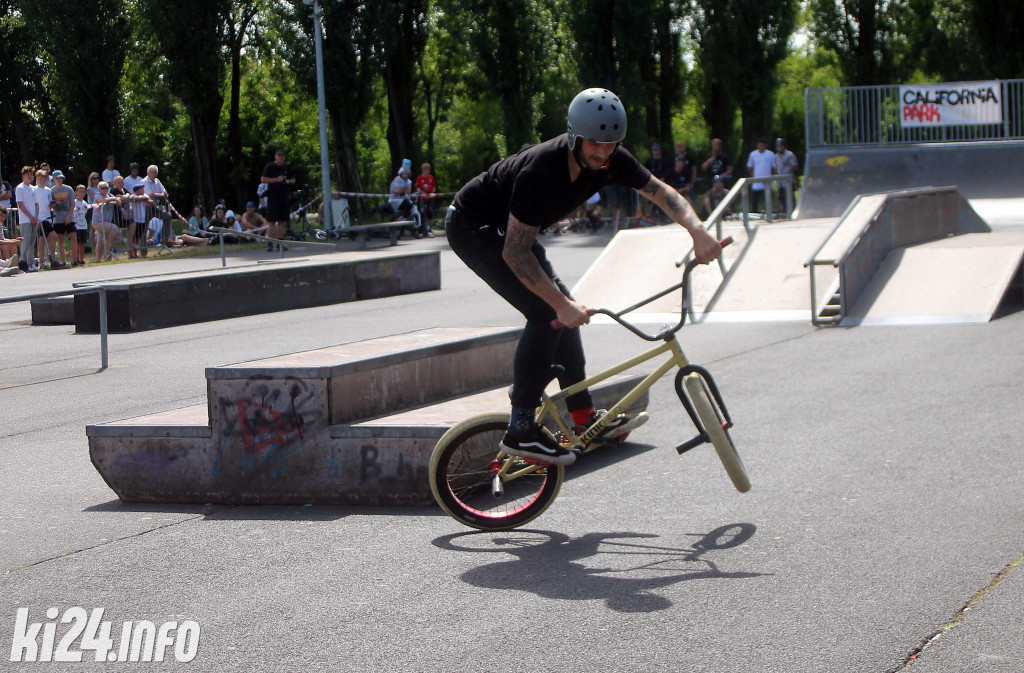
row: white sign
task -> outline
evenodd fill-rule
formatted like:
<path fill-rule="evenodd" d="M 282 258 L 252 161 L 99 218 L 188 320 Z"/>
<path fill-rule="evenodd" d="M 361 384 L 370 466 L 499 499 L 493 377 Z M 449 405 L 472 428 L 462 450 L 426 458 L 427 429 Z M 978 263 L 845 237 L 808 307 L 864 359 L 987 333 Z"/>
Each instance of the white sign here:
<path fill-rule="evenodd" d="M 901 117 L 903 127 L 926 127 L 994 124 L 1002 122 L 1001 88 L 998 81 L 964 83 L 908 85 L 900 87 Z"/>

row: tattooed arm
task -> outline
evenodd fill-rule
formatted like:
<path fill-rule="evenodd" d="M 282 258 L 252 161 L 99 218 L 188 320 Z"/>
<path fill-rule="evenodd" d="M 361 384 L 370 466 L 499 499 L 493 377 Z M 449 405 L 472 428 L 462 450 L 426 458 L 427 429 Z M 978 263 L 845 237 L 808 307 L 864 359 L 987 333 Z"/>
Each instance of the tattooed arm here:
<path fill-rule="evenodd" d="M 648 183 L 642 188 L 637 191 L 657 205 L 676 222 L 685 228 L 693 239 L 695 256 L 700 263 L 708 263 L 718 257 L 721 252 L 721 247 L 714 236 L 710 234 L 685 198 L 658 179 L 652 176 Z"/>
<path fill-rule="evenodd" d="M 585 307 L 564 295 L 544 271 L 531 249 L 539 230 L 538 227 L 528 226 L 510 214 L 502 254 L 504 260 L 519 279 L 528 289 L 549 304 L 556 312 L 558 320 L 567 327 L 575 327 L 589 322 L 589 315 Z"/>

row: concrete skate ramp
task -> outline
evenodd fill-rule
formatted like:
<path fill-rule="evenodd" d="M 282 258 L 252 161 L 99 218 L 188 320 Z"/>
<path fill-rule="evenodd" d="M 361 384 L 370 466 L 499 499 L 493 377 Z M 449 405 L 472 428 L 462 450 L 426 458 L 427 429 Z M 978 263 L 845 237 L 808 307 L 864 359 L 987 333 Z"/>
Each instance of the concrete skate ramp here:
<path fill-rule="evenodd" d="M 723 256 L 731 275 L 725 283 L 717 263 L 699 268 L 693 274 L 693 305 L 696 313 L 714 310 L 706 319 L 715 321 L 810 320 L 809 275 L 802 265 L 836 224 L 835 218 L 781 224 L 761 225 L 750 238 L 739 224 L 724 228 L 723 233 L 734 237 L 735 243 L 724 250 Z M 576 299 L 589 306 L 620 310 L 680 281 L 681 271 L 674 263 L 692 249 L 691 238 L 682 228 L 670 226 L 621 231 L 611 241 L 573 290 Z M 671 293 L 630 315 L 638 322 L 673 322 L 678 319 L 682 298 L 681 293 Z"/>
<path fill-rule="evenodd" d="M 1019 177 L 1024 174 L 1024 141 L 994 141 L 987 142 L 920 144 L 883 147 L 852 147 L 809 150 L 805 160 L 804 177 L 797 212 L 799 218 L 835 217 L 840 215 L 856 195 L 927 186 L 955 185 L 964 196 L 970 199 L 1024 197 L 1024 184 Z"/>
<path fill-rule="evenodd" d="M 882 324 L 929 324 L 983 322 L 989 321 L 1010 288 L 1019 283 L 1024 246 L 1024 232 L 995 232 L 966 234 L 917 245 L 893 249 L 885 258 L 849 314 L 841 321 L 840 326 Z"/>

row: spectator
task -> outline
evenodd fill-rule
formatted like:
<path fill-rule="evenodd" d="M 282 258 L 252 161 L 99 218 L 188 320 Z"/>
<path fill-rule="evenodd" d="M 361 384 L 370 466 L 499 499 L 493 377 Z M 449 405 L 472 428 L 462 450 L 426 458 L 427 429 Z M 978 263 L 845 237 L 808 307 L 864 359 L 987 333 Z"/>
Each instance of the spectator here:
<path fill-rule="evenodd" d="M 421 173 L 416 179 L 415 183 L 416 191 L 419 195 L 418 204 L 424 235 L 428 237 L 433 237 L 431 230 L 435 207 L 435 194 L 437 190 L 436 179 L 431 173 L 431 165 L 425 161 L 421 166 Z"/>
<path fill-rule="evenodd" d="M 283 239 L 290 214 L 290 194 L 289 185 L 295 184 L 296 180 L 293 170 L 286 162 L 286 151 L 279 148 L 275 153 L 274 161 L 267 164 L 264 169 L 261 178 L 261 183 L 267 184 L 267 213 L 266 218 L 270 223 L 267 234 L 270 238 Z M 273 251 L 273 244 L 268 242 L 268 251 Z"/>
<path fill-rule="evenodd" d="M 410 176 L 410 170 L 403 165 L 399 170 L 398 174 L 390 183 L 388 204 L 393 212 L 403 220 L 417 220 L 413 213 L 414 207 L 409 197 L 413 191 L 413 183 Z M 419 225 L 412 225 L 412 233 L 415 238 L 421 238 L 422 236 Z"/>
<path fill-rule="evenodd" d="M 131 219 L 128 231 L 128 240 L 132 248 L 129 252 L 129 258 L 136 258 L 141 251 L 142 256 L 147 256 L 147 250 L 143 249 L 138 251 L 134 248 L 144 248 L 148 241 L 147 224 L 155 214 L 153 199 L 145 191 L 146 186 L 143 180 L 135 184 L 134 192 L 130 195 L 125 195 L 124 200 L 131 203 Z"/>
<path fill-rule="evenodd" d="M 782 211 L 787 218 L 791 215 L 787 196 L 791 185 L 795 199 L 796 176 L 799 170 L 799 163 L 795 154 L 787 149 L 783 138 L 776 138 L 775 143 L 775 171 L 778 176 L 792 176 L 793 181 L 788 184 L 784 182 L 779 182 L 779 200 Z"/>
<path fill-rule="evenodd" d="M 85 185 L 78 185 L 75 189 L 75 199 L 73 203 L 73 216 L 74 238 L 72 242 L 72 256 L 73 260 L 71 266 L 85 266 L 84 256 L 85 248 L 89 235 L 89 226 L 86 215 L 90 207 L 86 200 L 87 196 Z"/>
<path fill-rule="evenodd" d="M 722 177 L 715 175 L 712 179 L 712 187 L 707 193 L 704 198 L 703 207 L 701 218 L 705 221 L 727 195 Z M 727 207 L 723 213 L 723 217 L 729 217 L 733 215 L 733 211 Z"/>
<path fill-rule="evenodd" d="M 117 206 L 112 211 L 112 221 L 120 230 L 120 236 L 124 238 L 129 249 L 129 256 L 133 259 L 136 255 L 135 249 L 140 243 L 140 237 L 142 233 L 137 227 L 133 225 L 131 195 L 124 188 L 124 182 L 122 176 L 115 176 L 113 183 L 108 183 L 108 190 L 105 197 L 118 197 Z"/>
<path fill-rule="evenodd" d="M 242 232 L 243 230 L 241 224 L 237 221 L 235 213 L 231 210 L 226 210 L 224 216 L 225 219 L 224 228 L 237 232 Z M 225 235 L 224 240 L 227 243 L 239 243 L 243 242 L 241 237 L 230 235 Z"/>
<path fill-rule="evenodd" d="M 112 186 L 114 179 L 120 175 L 115 166 L 116 161 L 114 155 L 108 155 L 106 162 L 106 169 L 103 170 L 101 175 L 102 181 L 107 182 L 108 186 Z"/>
<path fill-rule="evenodd" d="M 209 232 L 206 231 L 209 225 L 209 219 L 203 213 L 202 206 L 197 204 L 193 209 L 192 214 L 188 222 L 188 233 L 193 236 L 199 237 L 210 236 Z"/>
<path fill-rule="evenodd" d="M 61 268 L 67 268 L 68 266 L 65 250 L 66 244 L 70 242 L 70 251 L 74 260 L 76 230 L 72 215 L 75 197 L 75 192 L 68 186 L 64 184 L 65 178 L 61 170 L 55 170 L 51 177 L 55 184 L 51 189 L 53 204 L 53 214 L 54 246 L 59 253 Z"/>
<path fill-rule="evenodd" d="M 52 179 L 52 173 L 51 168 L 49 164 L 45 162 L 40 164 L 39 169 L 45 171 L 47 178 L 46 176 L 45 186 L 52 189 L 55 184 Z M 37 181 L 37 187 L 38 185 L 38 179 Z"/>
<path fill-rule="evenodd" d="M 659 144 L 651 144 L 651 156 L 643 165 L 650 171 L 652 175 L 661 180 L 667 175 L 671 167 L 667 161 L 662 155 L 662 151 Z"/>
<path fill-rule="evenodd" d="M 97 203 L 97 199 L 100 195 L 99 190 L 100 174 L 93 172 L 89 174 L 86 187 L 87 193 L 87 202 L 91 204 Z"/>
<path fill-rule="evenodd" d="M 227 228 L 226 217 L 226 206 L 219 204 L 215 207 L 213 216 L 209 221 L 208 228 L 218 227 L 221 228 Z"/>
<path fill-rule="evenodd" d="M 11 200 L 13 193 L 13 188 L 9 182 L 0 178 L 0 205 L 2 205 L 9 209 L 12 207 Z"/>
<path fill-rule="evenodd" d="M 115 222 L 115 213 L 119 210 L 123 203 L 122 197 L 111 194 L 109 184 L 102 180 L 97 187 L 98 195 L 95 201 L 96 207 L 93 214 L 92 226 L 96 243 L 95 250 L 95 260 L 98 264 L 109 254 L 113 252 L 114 244 L 119 234 L 119 229 Z"/>
<path fill-rule="evenodd" d="M 147 246 L 154 246 L 162 244 L 168 247 L 197 246 L 203 246 L 208 245 L 212 242 L 212 238 L 201 237 L 183 233 L 180 235 L 176 235 L 172 227 L 166 226 L 168 235 L 165 241 L 163 238 L 163 233 L 165 229 L 165 221 L 163 217 L 155 216 L 150 219 L 148 225 L 146 242 Z"/>
<path fill-rule="evenodd" d="M 150 165 L 147 169 L 147 177 L 142 180 L 144 187 L 145 194 L 150 197 L 150 199 L 159 204 L 168 198 L 168 193 L 166 189 L 158 178 L 159 170 L 156 165 Z"/>
<path fill-rule="evenodd" d="M 693 204 L 693 192 L 696 167 L 692 159 L 685 155 L 677 155 L 674 160 L 673 167 L 668 174 L 664 181 L 681 195 Z"/>
<path fill-rule="evenodd" d="M 688 177 L 686 184 L 686 190 L 680 193 L 691 202 L 691 206 L 695 206 L 696 185 L 697 173 L 697 164 L 688 151 L 688 147 L 686 141 L 681 140 L 676 143 L 677 154 L 676 159 L 683 158 L 684 166 L 684 172 Z"/>
<path fill-rule="evenodd" d="M 49 180 L 49 175 L 45 169 L 41 168 L 35 172 L 35 193 L 42 232 L 41 239 L 37 243 L 37 254 L 39 259 L 48 259 L 49 263 L 47 268 L 54 270 L 66 268 L 55 259 L 55 248 L 57 236 L 53 226 L 53 203 L 52 190 L 45 185 Z"/>
<path fill-rule="evenodd" d="M 757 139 L 757 148 L 748 155 L 747 168 L 752 178 L 770 177 L 775 171 L 775 155 L 767 151 L 767 144 L 765 140 Z M 767 212 L 766 189 L 770 189 L 770 185 L 760 182 L 756 182 L 751 185 L 752 200 L 751 207 L 753 211 Z"/>
<path fill-rule="evenodd" d="M 7 276 L 16 274 L 20 272 L 18 249 L 22 239 L 20 237 L 8 239 L 3 233 L 5 224 L 9 211 L 8 207 L 0 202 L 0 259 L 0 276 Z"/>
<path fill-rule="evenodd" d="M 22 239 L 21 252 L 22 258 L 19 262 L 19 268 L 26 272 L 34 272 L 39 270 L 35 260 L 35 251 L 40 227 L 39 208 L 34 185 L 35 169 L 30 166 L 24 166 L 21 171 L 22 182 L 15 188 L 15 196 L 19 211 L 19 227 Z"/>
<path fill-rule="evenodd" d="M 242 230 L 251 233 L 264 235 L 270 224 L 262 215 L 257 212 L 257 204 L 251 201 L 246 204 L 246 210 L 241 216 L 241 224 Z"/>
<path fill-rule="evenodd" d="M 135 185 L 145 179 L 139 175 L 140 165 L 133 161 L 130 165 L 130 175 L 124 178 L 124 188 L 128 194 L 133 194 Z"/>
<path fill-rule="evenodd" d="M 723 150 L 723 141 L 719 138 L 712 139 L 712 147 L 711 154 L 702 165 L 703 170 L 712 176 L 717 175 L 724 180 L 732 176 L 733 167 L 730 158 Z"/>

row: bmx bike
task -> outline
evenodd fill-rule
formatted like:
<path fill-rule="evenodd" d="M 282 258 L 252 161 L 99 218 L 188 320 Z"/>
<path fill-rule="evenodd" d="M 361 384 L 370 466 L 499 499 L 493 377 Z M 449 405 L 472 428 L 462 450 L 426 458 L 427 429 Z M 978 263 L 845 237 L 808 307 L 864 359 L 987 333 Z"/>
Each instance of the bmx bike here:
<path fill-rule="evenodd" d="M 679 455 L 705 443 L 712 443 L 736 490 L 747 492 L 751 482 L 728 432 L 733 423 L 713 377 L 705 368 L 689 363 L 676 336 L 686 321 L 686 290 L 690 274 L 699 262 L 692 260 L 686 264 L 681 282 L 618 312 L 598 308 L 591 313 L 606 315 L 644 341 L 662 343 L 553 394 L 544 394 L 536 416 L 539 425 L 552 429 L 555 439 L 572 451 L 587 451 L 609 423 L 626 410 L 669 371 L 676 369 L 675 391 L 697 431 L 697 435 L 676 447 Z M 552 504 L 564 480 L 564 467 L 505 453 L 498 447 L 510 421 L 508 413 L 489 413 L 470 418 L 455 425 L 442 436 L 431 455 L 429 477 L 433 496 L 445 512 L 464 525 L 484 530 L 512 529 L 532 521 Z M 585 427 L 575 427 L 559 413 L 560 404 L 565 398 L 646 362 L 666 355 L 665 360 L 613 405 L 607 413 Z M 655 334 L 648 334 L 622 316 L 680 289 L 683 297 L 679 322 Z M 730 237 L 721 242 L 723 246 L 732 242 Z"/>

